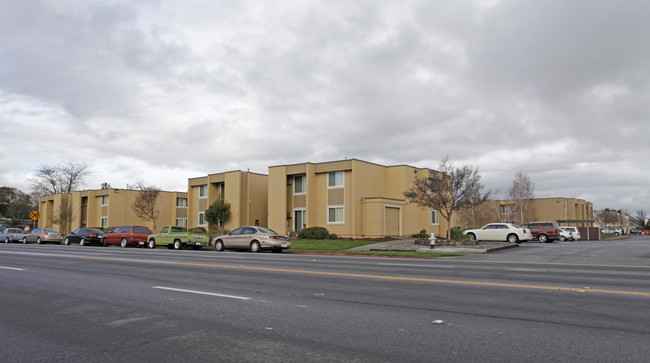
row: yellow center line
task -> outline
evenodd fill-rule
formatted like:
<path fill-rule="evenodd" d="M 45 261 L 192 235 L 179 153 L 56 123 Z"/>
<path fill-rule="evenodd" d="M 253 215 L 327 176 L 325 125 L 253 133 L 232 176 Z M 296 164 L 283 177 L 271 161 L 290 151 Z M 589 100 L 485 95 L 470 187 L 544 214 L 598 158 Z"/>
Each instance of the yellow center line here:
<path fill-rule="evenodd" d="M 405 277 L 351 273 L 346 273 L 322 271 L 304 270 L 258 267 L 239 265 L 229 265 L 217 264 L 164 261 L 140 259 L 87 256 L 83 256 L 25 252 L 0 251 L 0 253 L 9 254 L 36 255 L 54 257 L 61 257 L 83 259 L 109 261 L 160 264 L 190 266 L 211 267 L 246 270 L 281 272 L 331 276 L 352 277 L 387 280 L 429 282 L 479 286 L 505 287 L 531 289 L 564 291 L 627 295 L 644 296 L 650 296 L 650 292 L 645 292 L 618 290 L 594 289 L 587 287 L 578 288 L 574 287 L 549 286 L 506 283 L 485 282 L 458 280 L 426 278 Z"/>

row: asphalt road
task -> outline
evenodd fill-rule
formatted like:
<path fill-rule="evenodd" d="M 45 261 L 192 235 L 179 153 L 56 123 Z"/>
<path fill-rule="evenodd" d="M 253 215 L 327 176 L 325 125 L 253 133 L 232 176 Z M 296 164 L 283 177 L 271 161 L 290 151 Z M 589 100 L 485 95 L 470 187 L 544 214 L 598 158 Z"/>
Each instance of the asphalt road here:
<path fill-rule="evenodd" d="M 588 242 L 528 245 L 491 255 L 436 260 L 210 252 L 41 245 L 0 244 L 0 362 L 65 361 L 105 362 L 122 361 L 165 362 L 224 361 L 400 361 L 523 361 L 646 362 L 650 353 L 650 270 L 641 252 L 629 251 L 629 263 L 620 263 L 626 258 L 616 257 L 616 263 L 600 263 L 603 256 L 574 251 L 572 258 L 581 259 L 580 263 L 560 262 L 551 250 L 566 252 L 573 248 L 589 251 Z M 591 242 L 596 250 L 610 244 L 612 249 L 630 248 L 642 251 L 650 239 L 642 237 L 617 245 L 612 242 Z"/>

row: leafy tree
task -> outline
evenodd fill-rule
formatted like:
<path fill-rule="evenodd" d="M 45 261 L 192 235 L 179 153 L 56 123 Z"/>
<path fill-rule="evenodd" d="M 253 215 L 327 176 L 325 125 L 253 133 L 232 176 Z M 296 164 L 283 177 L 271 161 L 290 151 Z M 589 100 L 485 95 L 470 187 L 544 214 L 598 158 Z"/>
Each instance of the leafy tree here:
<path fill-rule="evenodd" d="M 156 229 L 156 221 L 160 213 L 159 204 L 159 200 L 161 197 L 161 189 L 155 186 L 145 186 L 142 182 L 138 182 L 137 187 L 139 191 L 132 205 L 132 209 L 136 215 L 138 217 L 152 222 L 154 232 Z"/>
<path fill-rule="evenodd" d="M 514 208 L 511 212 L 518 216 L 518 224 L 522 224 L 529 219 L 534 219 L 534 209 L 532 203 L 532 199 L 534 199 L 534 192 L 535 186 L 527 175 L 522 171 L 518 171 L 516 174 L 508 193 L 508 199 L 515 201 Z"/>
<path fill-rule="evenodd" d="M 205 217 L 209 224 L 217 224 L 219 228 L 223 228 L 224 223 L 229 219 L 231 214 L 230 209 L 230 203 L 225 202 L 223 198 L 220 198 L 212 204 L 208 208 L 205 212 Z"/>
<path fill-rule="evenodd" d="M 54 165 L 45 165 L 36 170 L 36 178 L 32 181 L 34 191 L 39 197 L 50 194 L 71 193 L 75 191 L 84 184 L 84 179 L 89 173 L 87 164 L 68 161 L 62 164 Z"/>
<path fill-rule="evenodd" d="M 451 232 L 451 221 L 452 217 L 455 212 L 471 206 L 476 200 L 486 198 L 480 193 L 483 186 L 480 182 L 480 176 L 478 173 L 478 168 L 469 166 L 456 167 L 448 161 L 448 156 L 441 161 L 438 172 L 430 172 L 428 176 L 423 178 L 418 177 L 414 180 L 413 187 L 404 193 L 409 203 L 413 203 L 425 208 L 437 209 L 447 222 L 447 232 L 446 236 L 449 237 Z"/>
<path fill-rule="evenodd" d="M 2 187 L 0 190 L 0 216 L 10 219 L 12 225 L 21 225 L 24 220 L 28 219 L 30 211 L 36 209 L 31 196 L 15 188 L 7 187 Z"/>

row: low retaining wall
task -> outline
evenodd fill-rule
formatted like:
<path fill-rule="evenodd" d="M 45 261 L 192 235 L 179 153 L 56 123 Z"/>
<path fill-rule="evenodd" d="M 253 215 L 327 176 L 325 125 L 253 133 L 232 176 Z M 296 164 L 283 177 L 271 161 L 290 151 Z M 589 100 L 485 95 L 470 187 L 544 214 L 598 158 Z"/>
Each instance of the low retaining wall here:
<path fill-rule="evenodd" d="M 479 241 L 465 240 L 448 240 L 436 239 L 435 243 L 437 247 L 438 246 L 470 246 L 477 245 Z M 419 245 L 426 246 L 430 246 L 430 241 L 427 239 L 423 240 L 415 240 L 414 244 Z"/>

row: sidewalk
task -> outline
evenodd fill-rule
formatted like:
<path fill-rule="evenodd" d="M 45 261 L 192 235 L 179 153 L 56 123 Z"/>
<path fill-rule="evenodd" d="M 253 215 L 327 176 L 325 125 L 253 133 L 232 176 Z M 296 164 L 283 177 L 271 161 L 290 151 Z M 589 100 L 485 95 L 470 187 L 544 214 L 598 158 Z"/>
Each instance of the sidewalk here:
<path fill-rule="evenodd" d="M 424 252 L 447 253 L 475 254 L 480 253 L 485 253 L 506 248 L 518 247 L 518 244 L 503 242 L 480 242 L 476 245 L 472 246 L 464 246 L 460 247 L 454 246 L 438 246 L 432 250 L 430 247 L 415 244 L 415 239 L 406 239 L 402 240 L 396 240 L 372 244 L 353 248 L 347 251 L 409 251 Z"/>

